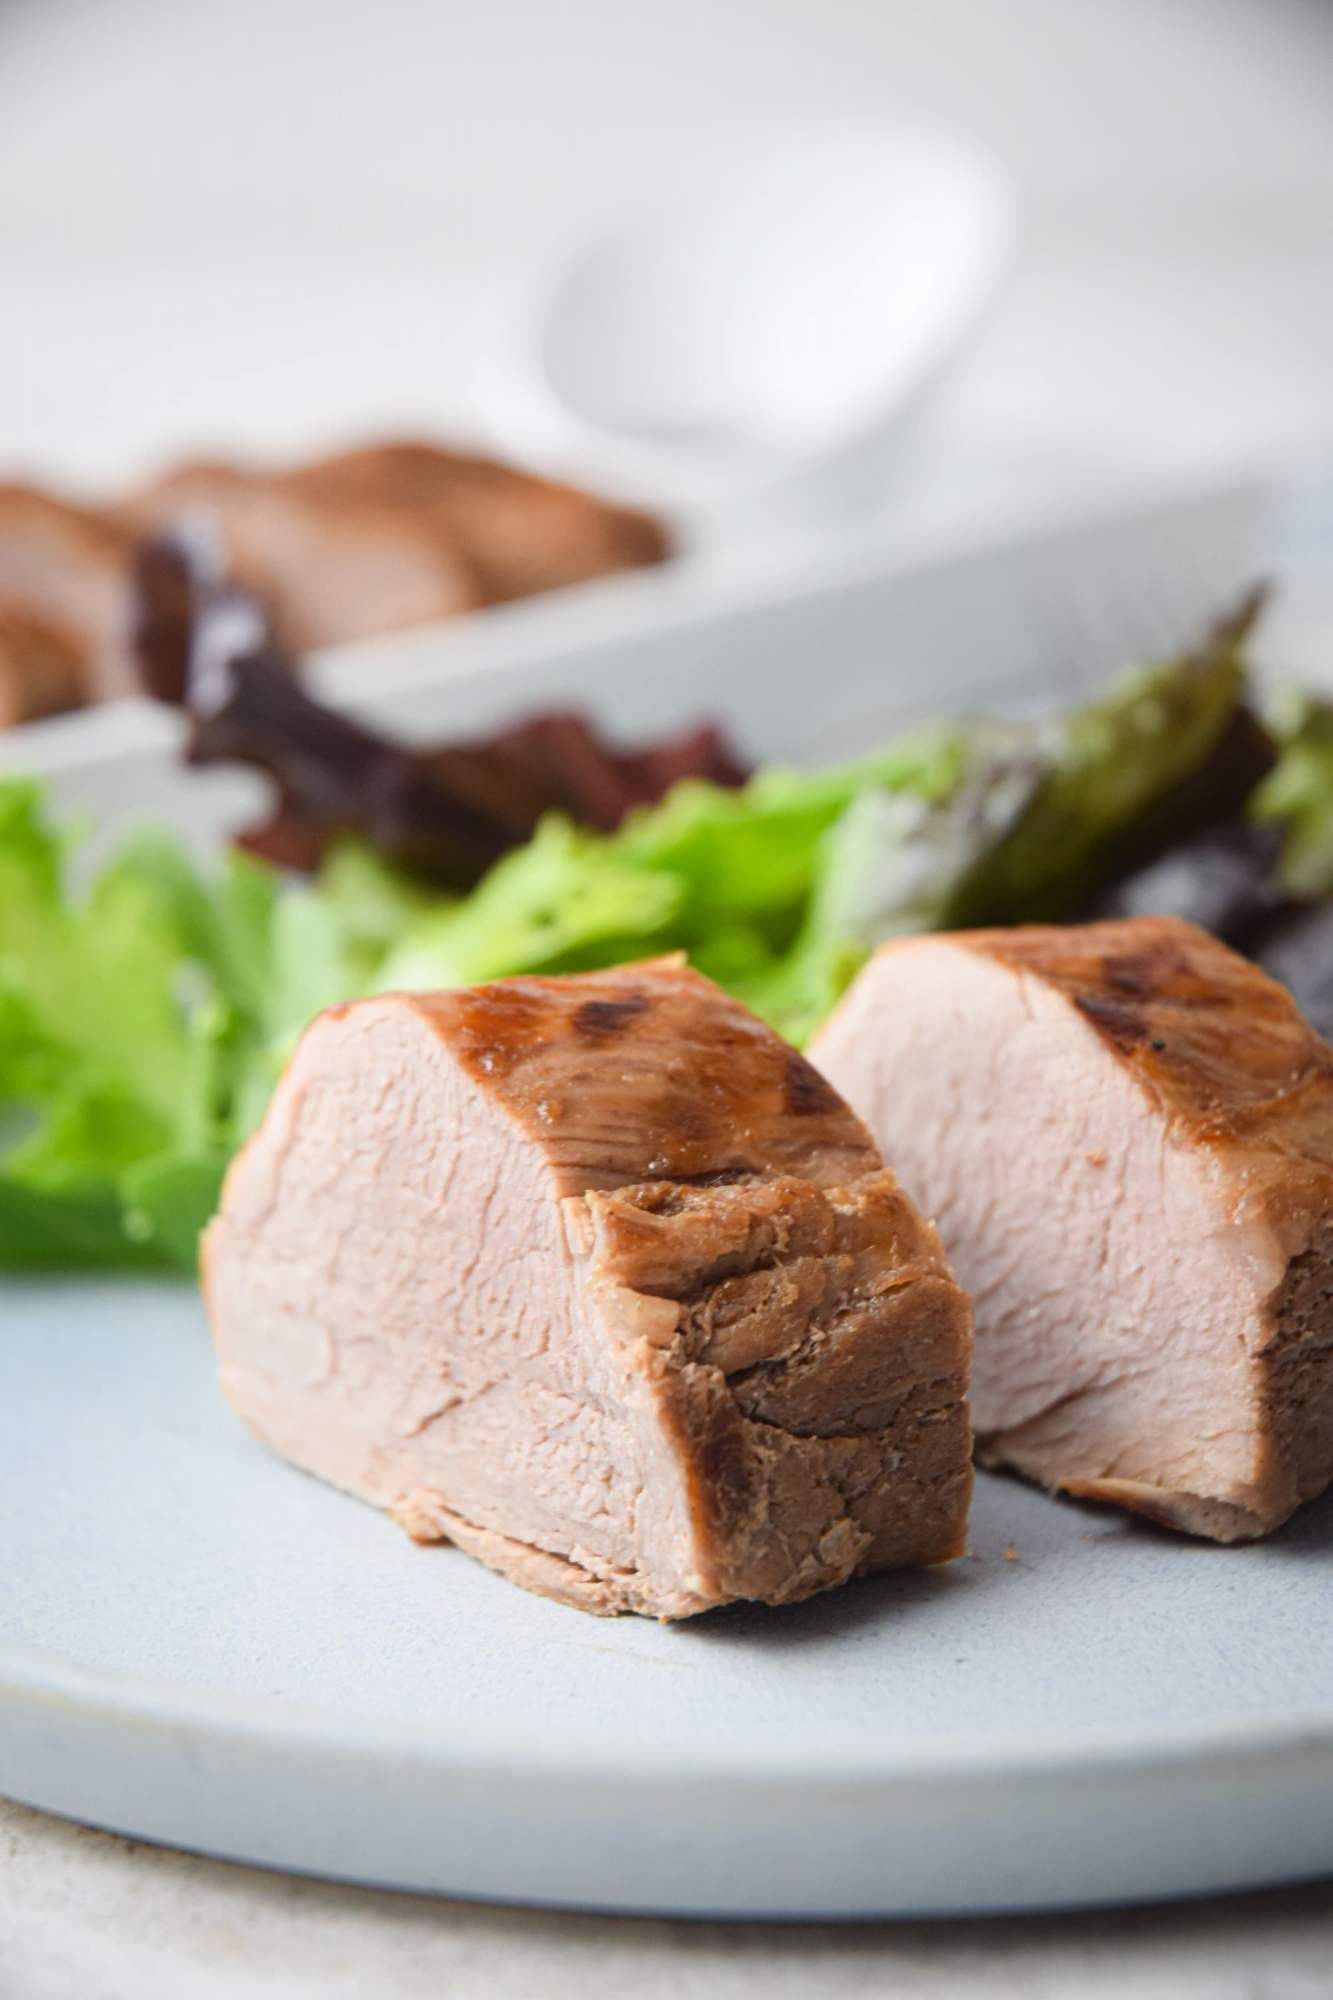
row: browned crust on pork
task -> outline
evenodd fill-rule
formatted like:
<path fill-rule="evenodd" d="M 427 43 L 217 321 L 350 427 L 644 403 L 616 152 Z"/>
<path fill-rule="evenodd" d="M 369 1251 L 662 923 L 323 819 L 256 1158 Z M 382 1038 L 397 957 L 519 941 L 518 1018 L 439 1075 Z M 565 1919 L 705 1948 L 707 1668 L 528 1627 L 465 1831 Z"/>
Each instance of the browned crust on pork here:
<path fill-rule="evenodd" d="M 219 526 L 229 569 L 264 596 L 282 641 L 296 652 L 414 625 L 544 590 L 662 561 L 670 553 L 666 532 L 651 516 L 486 458 L 416 442 L 391 440 L 283 471 L 200 457 L 176 464 L 106 507 L 85 506 L 33 486 L 0 483 L 0 588 L 29 615 L 53 621 L 77 643 L 77 683 L 66 662 L 18 628 L 0 629 L 0 725 L 134 690 L 137 682 L 128 642 L 129 558 L 136 541 L 194 509 Z"/>
<path fill-rule="evenodd" d="M 633 1343 L 631 1365 L 648 1378 L 662 1421 L 684 1465 L 704 1597 L 792 1602 L 873 1569 L 950 1560 L 963 1550 L 971 1483 L 966 1395 L 971 1326 L 970 1301 L 953 1280 L 934 1229 L 923 1222 L 887 1170 L 830 1191 L 790 1178 L 703 1189 L 636 1187 L 587 1197 L 593 1234 L 592 1283 Z"/>
<path fill-rule="evenodd" d="M 1333 1474 L 1333 1220 L 1332 1216 L 1316 1231 L 1311 1245 L 1292 1259 L 1271 1313 L 1272 1337 L 1259 1358 L 1266 1423 L 1262 1484 L 1277 1520 L 1285 1519 L 1297 1506 L 1323 1492 Z"/>
<path fill-rule="evenodd" d="M 199 513 L 220 531 L 228 570 L 264 597 L 283 644 L 298 652 L 455 615 L 486 603 L 487 596 L 460 549 L 416 515 L 351 493 L 315 497 L 287 484 L 283 479 L 226 462 L 200 459 L 177 465 L 121 502 L 118 515 L 139 534 L 170 528 L 184 516 Z"/>
<path fill-rule="evenodd" d="M 1263 1152 L 1298 1156 L 1333 1178 L 1333 1049 L 1306 1023 L 1286 989 L 1206 932 L 1177 918 L 1141 917 L 1079 926 L 1036 926 L 956 934 L 954 941 L 1039 978 L 1063 992 L 1194 1138 L 1212 1145 L 1251 1145 Z"/>
<path fill-rule="evenodd" d="M 0 595 L 0 728 L 76 709 L 84 699 L 88 649 L 76 634 L 54 620 L 35 613 L 21 601 Z"/>
<path fill-rule="evenodd" d="M 1145 917 L 1075 927 L 1042 926 L 961 933 L 952 940 L 1043 981 L 1062 993 L 1125 1064 L 1184 1141 L 1211 1148 L 1224 1160 L 1238 1218 L 1263 1217 L 1291 1261 L 1266 1315 L 1271 1334 L 1254 1359 L 1263 1418 L 1263 1457 L 1249 1506 L 1120 1480 L 1064 1479 L 1060 1487 L 1078 1497 L 1110 1501 L 1170 1526 L 1227 1542 L 1269 1533 L 1333 1477 L 1333 1050 L 1305 1020 L 1285 989 L 1204 931 L 1177 919 Z M 1005 1439 L 1005 1461 L 1023 1466 Z"/>
<path fill-rule="evenodd" d="M 937 1237 L 884 1168 L 865 1128 L 825 1081 L 768 1029 L 678 959 L 572 978 L 511 980 L 463 992 L 394 995 L 333 1010 L 330 1019 L 400 1010 L 440 1042 L 495 1110 L 538 1148 L 582 1307 L 604 1345 L 627 1433 L 644 1442 L 653 1504 L 634 1508 L 634 1559 L 571 1556 L 562 1541 L 530 1546 L 501 1518 L 479 1526 L 442 1493 L 405 1480 L 390 1510 L 416 1540 L 451 1540 L 528 1588 L 602 1614 L 630 1610 L 677 1618 L 735 1599 L 789 1603 L 873 1569 L 945 1561 L 962 1552 L 971 1480 L 967 1385 L 972 1307 L 951 1276 Z M 217 1323 L 217 1222 L 204 1243 L 205 1293 Z"/>
<path fill-rule="evenodd" d="M 40 488 L 13 482 L 0 484 L 0 536 L 17 535 L 62 553 L 72 560 L 121 560 L 125 555 L 130 542 L 125 529 L 111 510 L 76 503 Z"/>
<path fill-rule="evenodd" d="M 691 1182 L 791 1172 L 818 1185 L 838 1185 L 879 1167 L 879 1155 L 865 1126 L 810 1064 L 749 1012 L 675 957 L 571 977 L 511 979 L 469 989 L 401 997 L 523 1128 L 537 1137 L 556 1163 L 561 1194 L 647 1182 Z"/>
<path fill-rule="evenodd" d="M 322 501 L 329 497 L 358 499 L 413 512 L 461 549 L 488 599 L 499 602 L 620 570 L 662 562 L 670 550 L 664 529 L 655 517 L 485 457 L 414 441 L 391 441 L 343 452 L 286 474 L 285 487 Z"/>
<path fill-rule="evenodd" d="M 121 503 L 120 517 L 140 528 L 168 522 L 185 506 L 209 506 L 225 524 L 236 568 L 269 591 L 292 645 L 326 643 L 291 557 L 299 542 L 306 563 L 336 559 L 340 546 L 365 561 L 378 545 L 399 547 L 415 567 L 404 580 L 401 624 L 516 598 L 664 559 L 668 551 L 664 530 L 652 517 L 483 457 L 407 441 L 366 446 L 284 471 L 200 458 L 173 467 Z M 433 570 L 438 601 L 433 607 L 420 597 Z"/>
<path fill-rule="evenodd" d="M 0 485 L 0 593 L 8 602 L 9 618 L 22 614 L 57 636 L 64 659 L 56 666 L 50 639 L 44 640 L 31 666 L 24 692 L 14 700 L 32 714 L 56 712 L 80 701 L 121 695 L 131 691 L 134 679 L 126 635 L 125 597 L 132 537 L 108 510 L 75 504 L 41 489 L 13 483 Z M 31 654 L 32 638 L 11 627 L 10 660 Z M 7 720 L 27 719 L 16 712 Z"/>
<path fill-rule="evenodd" d="M 949 1560 L 963 1551 L 971 1483 L 966 1385 L 970 1355 L 971 1303 L 952 1279 L 937 1238 L 884 1169 L 866 1127 L 806 1060 L 702 976 L 674 957 L 571 978 L 513 979 L 462 991 L 403 997 L 556 1161 L 561 1193 L 584 1198 L 570 1228 L 589 1242 L 589 1279 L 622 1331 L 686 1471 L 692 1526 L 705 1563 L 702 1600 L 794 1601 L 872 1569 Z"/>

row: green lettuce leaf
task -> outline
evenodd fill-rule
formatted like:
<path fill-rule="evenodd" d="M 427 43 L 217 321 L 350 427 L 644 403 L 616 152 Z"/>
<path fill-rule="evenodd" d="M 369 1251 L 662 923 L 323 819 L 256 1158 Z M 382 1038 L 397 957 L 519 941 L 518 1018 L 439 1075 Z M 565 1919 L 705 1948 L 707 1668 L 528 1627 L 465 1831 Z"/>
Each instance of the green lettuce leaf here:
<path fill-rule="evenodd" d="M 1293 896 L 1315 898 L 1333 894 L 1333 704 L 1311 696 L 1291 696 L 1279 704 L 1271 722 L 1281 750 L 1277 765 L 1256 791 L 1250 803 L 1250 816 L 1262 824 L 1276 824 L 1285 827 L 1279 871 L 1283 885 Z"/>
<path fill-rule="evenodd" d="M 425 892 L 356 843 L 334 849 L 315 882 L 285 882 L 270 868 L 238 856 L 203 873 L 174 839 L 159 834 L 132 840 L 79 892 L 70 885 L 64 841 L 47 822 L 36 785 L 0 782 L 0 1266 L 189 1269 L 229 1157 L 260 1116 L 299 1033 L 321 1008 L 367 992 L 461 985 L 514 974 L 576 971 L 676 949 L 799 1044 L 830 1011 L 869 951 L 888 937 L 945 926 L 1044 919 L 1072 913 L 1133 831 L 1163 827 L 1240 712 L 1248 608 L 1193 655 L 1119 681 L 1101 702 L 1058 720 L 915 730 L 874 757 L 827 772 L 766 771 L 737 791 L 690 780 L 607 836 L 550 817 L 462 900 Z M 1312 704 L 1288 731 L 1282 761 L 1258 794 L 1254 811 L 1287 822 L 1289 879 L 1314 893 L 1333 888 L 1333 711 Z"/>
<path fill-rule="evenodd" d="M 617 854 L 633 866 L 672 874 L 682 886 L 677 926 L 682 940 L 705 942 L 735 923 L 783 941 L 793 933 L 816 878 L 823 837 L 864 790 L 873 787 L 928 799 L 946 796 L 956 783 L 964 737 L 952 727 L 917 730 L 875 758 L 812 774 L 779 768 L 762 772 L 741 789 L 724 789 L 698 781 L 684 781 L 658 806 L 640 810 L 612 840 Z"/>
<path fill-rule="evenodd" d="M 229 1153 L 264 1104 L 290 1042 L 313 1011 L 352 990 L 336 919 L 310 895 L 283 896 L 272 872 L 238 857 L 207 880 L 175 841 L 159 834 L 131 840 L 79 895 L 68 884 L 64 847 L 41 813 L 39 788 L 17 779 L 0 785 L 0 1175 L 4 1185 L 0 1262 L 191 1266 L 198 1227 L 210 1212 Z"/>
<path fill-rule="evenodd" d="M 1040 728 L 1034 748 L 1046 767 L 1023 813 L 966 871 L 948 908 L 947 921 L 954 925 L 1000 924 L 1057 920 L 1073 911 L 1100 885 L 1119 843 L 1205 764 L 1237 714 L 1245 689 L 1244 645 L 1263 600 L 1253 592 L 1234 615 L 1215 626 L 1198 649 L 1175 660 L 1121 675 L 1104 698 Z"/>
<path fill-rule="evenodd" d="M 173 1261 L 151 1242 L 136 1243 L 126 1231 L 123 1200 L 112 1182 L 99 1181 L 64 1189 L 32 1187 L 0 1171 L 0 1267 L 17 1270 L 168 1269 Z"/>
<path fill-rule="evenodd" d="M 360 841 L 348 839 L 335 844 L 320 866 L 316 891 L 329 912 L 352 974 L 362 986 L 371 986 L 385 956 L 401 939 L 418 918 L 446 909 L 453 900 L 408 880 Z"/>
<path fill-rule="evenodd" d="M 529 844 L 500 860 L 467 899 L 415 918 L 378 965 L 373 982 L 378 990 L 409 990 L 470 984 L 510 974 L 567 971 L 609 964 L 671 947 L 685 891 L 678 877 L 622 860 L 614 839 L 581 832 L 556 816 L 543 821 Z"/>
<path fill-rule="evenodd" d="M 1244 695 L 1243 642 L 1258 605 L 1249 601 L 1234 618 L 1216 629 L 1196 653 L 1121 677 L 1102 700 L 1061 718 L 1027 723 L 980 722 L 954 733 L 950 784 L 896 792 L 865 784 L 822 839 L 799 935 L 786 957 L 745 984 L 748 1002 L 799 1043 L 829 1011 L 869 951 L 891 937 L 940 928 L 1057 920 L 1073 915 L 1114 867 L 1128 837 L 1157 828 L 1164 846 L 1174 831 L 1171 808 L 1229 738 Z"/>

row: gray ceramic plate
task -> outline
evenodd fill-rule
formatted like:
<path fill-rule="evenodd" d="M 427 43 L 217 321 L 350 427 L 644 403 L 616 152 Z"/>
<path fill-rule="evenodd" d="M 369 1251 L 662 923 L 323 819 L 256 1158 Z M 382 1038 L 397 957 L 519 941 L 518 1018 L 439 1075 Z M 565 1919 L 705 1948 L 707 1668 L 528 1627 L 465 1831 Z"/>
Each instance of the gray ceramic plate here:
<path fill-rule="evenodd" d="M 779 1914 L 966 1910 L 1170 1894 L 1292 1877 L 1333 1867 L 1333 1504 L 1321 1504 L 1269 1545 L 1230 1551 L 1195 1545 L 998 1480 L 981 1480 L 969 1558 L 941 1572 L 876 1579 L 780 1614 L 740 1608 L 678 1627 L 601 1620 L 528 1596 L 451 1550 L 416 1548 L 387 1520 L 272 1460 L 233 1420 L 217 1396 L 202 1314 L 189 1290 L 143 1284 L 9 1284 L 0 1295 L 0 1523 L 7 1650 L 0 1662 L 0 1788 L 26 1801 L 172 1843 L 301 1870 L 478 1896 L 627 1908 Z"/>
<path fill-rule="evenodd" d="M 188 1286 L 36 1282 L 0 1285 L 0 1791 L 53 1810 L 174 1844 L 299 1870 L 467 1895 L 640 1910 L 839 1915 L 1053 1906 L 1267 1883 L 1333 1868 L 1333 1502 L 1310 1510 L 1270 1545 L 1226 1551 L 1192 1544 L 998 1480 L 980 1481 L 969 1557 L 943 1572 L 882 1578 L 780 1614 L 739 1608 L 676 1628 L 597 1620 L 525 1595 L 449 1549 L 416 1549 L 388 1521 L 266 1456 L 221 1405 L 197 1301 Z M 1252 503 L 1237 498 L 909 576 L 867 566 L 778 600 L 674 612 L 635 636 L 632 618 L 562 652 L 520 620 L 515 657 L 414 666 L 389 692 L 400 720 L 474 719 L 553 691 L 603 704 L 631 727 L 708 702 L 771 751 L 796 750 L 815 730 L 881 727 L 886 711 L 975 695 L 978 658 L 1015 685 L 1057 679 L 1062 660 L 1092 674 L 1147 638 L 1117 625 L 1126 615 L 1188 624 L 1261 557 Z M 50 756 L 62 796 L 114 817 L 168 810 L 205 841 L 225 793 L 172 777 L 160 748 L 123 738 Z"/>

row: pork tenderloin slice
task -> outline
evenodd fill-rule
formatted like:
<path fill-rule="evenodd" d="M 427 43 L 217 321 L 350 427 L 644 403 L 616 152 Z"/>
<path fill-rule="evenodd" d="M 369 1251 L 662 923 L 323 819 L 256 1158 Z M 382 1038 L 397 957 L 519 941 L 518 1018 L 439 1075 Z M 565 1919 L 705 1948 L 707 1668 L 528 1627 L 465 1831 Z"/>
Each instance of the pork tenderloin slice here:
<path fill-rule="evenodd" d="M 317 500 L 350 499 L 398 509 L 404 516 L 433 526 L 439 536 L 462 551 L 489 601 L 505 601 L 664 560 L 670 551 L 664 529 L 653 516 L 485 457 L 403 440 L 356 448 L 292 470 L 284 479 L 286 489 Z"/>
<path fill-rule="evenodd" d="M 200 460 L 176 466 L 121 503 L 120 518 L 141 535 L 168 529 L 190 514 L 206 517 L 219 532 L 228 569 L 265 596 L 283 643 L 295 653 L 358 640 L 471 610 L 485 600 L 481 585 L 462 551 L 426 522 L 368 497 L 308 494 L 290 488 L 282 479 L 225 462 Z"/>
<path fill-rule="evenodd" d="M 84 703 L 87 674 L 87 647 L 77 634 L 46 616 L 33 612 L 22 602 L 0 594 L 0 729 L 78 708 Z"/>
<path fill-rule="evenodd" d="M 1076 1495 L 1108 1501 L 1219 1542 L 1253 1538 L 1274 1528 L 1333 1479 L 1333 1054 L 1277 984 L 1203 932 L 1174 919 L 1141 918 L 1089 926 L 964 933 L 892 943 L 872 959 L 811 1051 L 816 1062 L 863 1115 L 940 1233 L 977 1314 L 972 1401 L 980 1457 Z"/>
<path fill-rule="evenodd" d="M 136 692 L 137 682 L 129 645 L 127 590 L 132 538 L 107 510 L 77 505 L 38 488 L 0 484 L 0 592 L 10 612 L 21 611 L 59 637 L 66 659 L 58 674 L 56 698 L 43 700 L 40 707 L 48 713 L 84 700 L 109 699 Z M 51 671 L 48 663 L 42 675 L 49 683 Z"/>
<path fill-rule="evenodd" d="M 865 1127 L 796 1053 L 702 978 L 670 961 L 565 979 L 509 981 L 464 993 L 389 996 L 332 1011 L 307 1030 L 259 1130 L 234 1164 L 204 1248 L 205 1291 L 226 1395 L 256 1433 L 293 1462 L 391 1511 L 416 1539 L 449 1539 L 520 1583 L 590 1610 L 681 1617 L 739 1597 L 786 1603 L 870 1569 L 947 1559 L 961 1551 L 970 1481 L 966 1385 L 970 1313 L 936 1239 L 882 1166 Z"/>

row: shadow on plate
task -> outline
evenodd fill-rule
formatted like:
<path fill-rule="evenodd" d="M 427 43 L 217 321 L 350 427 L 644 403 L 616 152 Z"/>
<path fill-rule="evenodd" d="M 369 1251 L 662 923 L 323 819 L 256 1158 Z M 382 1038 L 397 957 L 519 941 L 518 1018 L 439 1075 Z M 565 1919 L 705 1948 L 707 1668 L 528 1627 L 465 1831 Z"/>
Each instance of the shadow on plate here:
<path fill-rule="evenodd" d="M 1079 1515 L 1103 1530 L 1098 1538 L 1111 1537 L 1158 1545 L 1166 1544 L 1223 1560 L 1245 1551 L 1326 1560 L 1333 1552 L 1333 1487 L 1328 1492 L 1298 1509 L 1288 1522 L 1263 1539 L 1224 1544 L 1191 1535 L 1104 1502 L 1061 1493 L 1050 1498 L 1052 1503 Z M 1017 1475 L 1000 1472 L 996 1477 L 1017 1479 Z"/>
<path fill-rule="evenodd" d="M 1301 1508 L 1292 1518 L 1263 1542 L 1244 1545 L 1254 1549 L 1260 1549 L 1274 1557 L 1280 1556 L 1327 1561 L 1333 1553 L 1333 1489 Z"/>
<path fill-rule="evenodd" d="M 737 1644 L 776 1653 L 811 1644 L 842 1640 L 877 1628 L 882 1623 L 910 1623 L 916 1613 L 934 1611 L 944 1599 L 964 1593 L 973 1599 L 1016 1579 L 1011 1563 L 970 1553 L 954 1562 L 929 1569 L 892 1571 L 861 1578 L 844 1587 L 780 1609 L 745 1602 L 721 1608 L 703 1618 L 685 1621 L 677 1630 L 690 1639 L 712 1644 Z"/>

